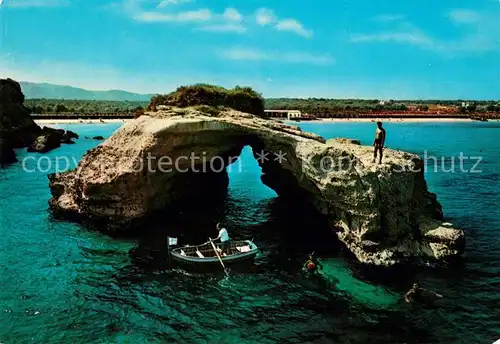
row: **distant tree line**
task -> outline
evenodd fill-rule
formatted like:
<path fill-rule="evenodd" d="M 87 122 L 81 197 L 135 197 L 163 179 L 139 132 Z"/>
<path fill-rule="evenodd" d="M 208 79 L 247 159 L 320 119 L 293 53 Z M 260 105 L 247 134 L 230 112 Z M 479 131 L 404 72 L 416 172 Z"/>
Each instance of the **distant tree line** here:
<path fill-rule="evenodd" d="M 495 112 L 500 113 L 500 103 L 496 103 L 496 104 L 492 102 L 493 103 L 479 105 L 477 104 L 471 104 L 465 107 L 460 105 L 460 109 L 459 107 L 461 113 L 476 113 Z"/>
<path fill-rule="evenodd" d="M 274 98 L 264 99 L 251 88 L 243 87 L 237 87 L 233 89 L 226 89 L 221 87 L 201 84 L 202 85 L 184 86 L 180 87 L 176 91 L 166 95 L 159 95 L 152 97 L 151 102 L 131 101 L 60 100 L 56 99 L 27 99 L 24 104 L 35 114 L 67 113 L 80 114 L 134 114 L 142 112 L 146 109 L 153 109 L 159 105 L 186 106 L 202 105 L 231 107 L 241 111 L 262 115 L 264 109 L 293 109 L 312 114 L 331 113 L 343 113 L 393 111 L 436 111 L 467 114 L 493 112 L 500 113 L 500 102 L 496 101 L 430 100 L 403 100 L 399 101 L 391 100 L 385 101 L 375 100 L 310 98 L 306 99 L 292 98 Z"/>
<path fill-rule="evenodd" d="M 24 104 L 27 107 L 35 114 L 65 113 L 84 114 L 102 113 L 103 114 L 134 113 L 145 108 L 148 104 L 148 102 L 133 101 L 108 101 L 86 100 L 71 100 L 49 99 L 27 99 Z"/>
<path fill-rule="evenodd" d="M 390 100 L 386 101 L 374 99 L 370 100 L 354 99 L 337 99 L 315 98 L 302 99 L 296 98 L 270 98 L 265 100 L 265 107 L 270 110 L 285 109 L 295 109 L 309 114 L 324 113 L 359 112 L 369 112 L 388 111 L 392 112 L 403 111 L 435 111 L 463 113 L 500 112 L 500 102 L 493 101 L 489 101 L 437 100 L 421 100 L 417 101 L 413 100 Z"/>

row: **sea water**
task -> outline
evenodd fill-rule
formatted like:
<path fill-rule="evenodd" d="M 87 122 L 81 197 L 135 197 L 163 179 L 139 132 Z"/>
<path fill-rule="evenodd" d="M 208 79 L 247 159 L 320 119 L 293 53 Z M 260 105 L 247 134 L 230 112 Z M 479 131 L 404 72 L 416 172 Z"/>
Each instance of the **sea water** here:
<path fill-rule="evenodd" d="M 199 201 L 206 207 L 196 207 L 136 236 L 117 238 L 83 228 L 76 224 L 53 219 L 48 210 L 49 191 L 47 175 L 57 158 L 77 162 L 85 152 L 100 143 L 84 136 L 110 136 L 120 124 L 76 124 L 59 126 L 81 134 L 75 145 L 66 145 L 45 155 L 17 151 L 20 162 L 0 171 L 0 343 L 407 343 L 491 343 L 500 338 L 500 158 L 499 123 L 429 123 L 386 123 L 388 147 L 412 152 L 428 158 L 426 176 L 430 190 L 437 193 L 447 220 L 464 229 L 467 235 L 466 253 L 461 263 L 446 268 L 422 267 L 392 273 L 377 269 L 368 269 L 356 263 L 335 240 L 321 219 L 306 215 L 280 199 L 259 180 L 261 172 L 249 147 L 245 148 L 238 163 L 240 168 L 230 170 L 230 184 L 226 199 L 214 205 L 209 199 Z M 184 270 L 170 264 L 165 244 L 167 235 L 178 234 L 180 241 L 204 242 L 209 235 L 216 236 L 213 224 L 222 220 L 234 239 L 254 239 L 261 251 L 253 267 L 224 274 L 222 270 L 205 273 Z M 369 146 L 373 141 L 374 123 L 299 123 L 302 128 L 328 138 L 339 137 L 357 138 Z M 427 304 L 405 304 L 401 296 L 417 279 L 424 287 L 442 294 L 443 298 Z M 322 257 L 325 279 L 308 279 L 301 275 L 300 268 L 304 258 L 312 250 Z M 477 173 L 470 172 L 480 157 Z M 464 169 L 460 171 L 459 160 L 461 152 Z M 454 171 L 450 172 L 453 160 L 457 166 Z"/>

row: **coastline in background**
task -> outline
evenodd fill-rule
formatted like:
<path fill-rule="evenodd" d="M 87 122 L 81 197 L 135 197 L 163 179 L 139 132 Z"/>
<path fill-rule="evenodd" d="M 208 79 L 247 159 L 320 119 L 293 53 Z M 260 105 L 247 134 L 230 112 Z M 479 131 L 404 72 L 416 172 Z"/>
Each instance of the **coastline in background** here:
<path fill-rule="evenodd" d="M 35 123 L 41 126 L 45 125 L 56 124 L 99 124 L 127 122 L 128 121 L 132 119 L 128 118 L 126 119 L 107 119 L 103 120 L 99 119 L 34 119 Z"/>
<path fill-rule="evenodd" d="M 415 122 L 419 123 L 432 122 L 445 122 L 449 123 L 458 122 L 470 122 L 475 120 L 468 118 L 328 118 L 324 119 L 320 119 L 296 122 L 292 120 L 282 119 L 274 119 L 277 120 L 282 121 L 293 125 L 297 123 L 321 123 L 344 122 L 359 123 L 372 122 L 374 123 L 378 121 L 396 123 L 404 123 Z M 123 118 L 121 119 L 35 119 L 35 123 L 42 126 L 44 125 L 57 124 L 95 124 L 118 123 L 125 123 L 133 119 L 130 118 Z M 500 121 L 498 120 L 488 120 L 491 121 Z"/>
<path fill-rule="evenodd" d="M 303 120 L 298 123 L 315 123 L 346 122 L 350 122 L 354 123 L 361 122 L 359 123 L 371 122 L 375 123 L 379 121 L 384 122 L 392 122 L 396 123 L 399 122 L 403 123 L 408 122 L 470 122 L 475 120 L 468 118 L 417 118 L 419 117 L 411 118 L 399 118 L 393 117 L 395 118 L 330 118 L 311 120 Z M 296 121 L 290 120 L 284 120 L 285 122 L 289 123 L 293 123 Z"/>

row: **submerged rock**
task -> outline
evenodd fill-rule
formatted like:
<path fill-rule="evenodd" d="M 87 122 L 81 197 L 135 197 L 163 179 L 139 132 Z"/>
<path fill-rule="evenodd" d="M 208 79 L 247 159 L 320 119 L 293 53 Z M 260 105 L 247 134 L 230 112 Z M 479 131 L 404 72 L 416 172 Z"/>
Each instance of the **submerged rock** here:
<path fill-rule="evenodd" d="M 148 113 L 124 125 L 108 139 L 85 155 L 75 171 L 49 176 L 52 195 L 50 206 L 56 216 L 97 223 L 108 231 L 128 230 L 138 221 L 157 211 L 200 192 L 204 187 L 227 188 L 227 174 L 225 167 L 236 160 L 244 146 L 250 145 L 263 171 L 262 181 L 280 196 L 292 200 L 299 199 L 310 204 L 327 219 L 331 228 L 360 262 L 371 264 L 389 266 L 414 258 L 445 259 L 461 255 L 463 251 L 464 231 L 442 223 L 442 209 L 435 196 L 428 192 L 423 172 L 423 162 L 417 155 L 386 149 L 384 156 L 384 164 L 374 165 L 372 148 L 351 141 L 325 140 L 319 136 L 299 130 L 295 127 L 229 109 L 221 110 L 217 116 L 209 115 L 192 108 L 170 108 L 158 112 Z"/>
<path fill-rule="evenodd" d="M 95 136 L 91 139 L 96 140 L 104 140 L 104 137 L 102 136 Z"/>

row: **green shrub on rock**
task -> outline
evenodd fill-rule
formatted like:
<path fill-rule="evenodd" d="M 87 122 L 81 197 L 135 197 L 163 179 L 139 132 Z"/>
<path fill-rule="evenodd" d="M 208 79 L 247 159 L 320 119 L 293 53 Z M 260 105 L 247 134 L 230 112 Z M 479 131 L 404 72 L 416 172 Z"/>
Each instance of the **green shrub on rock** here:
<path fill-rule="evenodd" d="M 233 89 L 227 89 L 222 87 L 204 84 L 198 84 L 196 85 L 179 87 L 176 91 L 166 95 L 159 95 L 152 97 L 151 101 L 149 105 L 149 110 L 153 110 L 160 105 L 183 107 L 195 106 L 202 105 L 214 107 L 218 107 L 222 106 L 264 117 L 264 100 L 261 95 L 249 87 L 240 87 L 238 86 Z"/>

